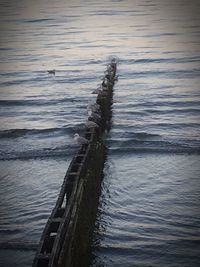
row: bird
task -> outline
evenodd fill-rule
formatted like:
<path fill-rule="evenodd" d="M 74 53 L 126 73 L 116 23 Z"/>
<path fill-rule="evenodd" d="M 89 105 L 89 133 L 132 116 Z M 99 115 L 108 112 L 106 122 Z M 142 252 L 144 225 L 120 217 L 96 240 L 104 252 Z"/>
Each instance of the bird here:
<path fill-rule="evenodd" d="M 47 70 L 48 74 L 52 74 L 55 75 L 55 69 L 51 70 Z"/>
<path fill-rule="evenodd" d="M 92 94 L 98 94 L 102 92 L 101 87 L 99 87 L 93 91 Z"/>
<path fill-rule="evenodd" d="M 110 64 L 107 65 L 107 70 L 108 74 L 111 74 L 114 70 L 114 66 Z"/>
<path fill-rule="evenodd" d="M 92 111 L 98 113 L 100 113 L 101 112 L 100 107 L 100 105 L 96 103 L 91 103 L 93 102 L 89 103 L 87 107 L 87 111 L 91 110 Z"/>
<path fill-rule="evenodd" d="M 106 78 L 104 78 L 102 83 L 101 86 L 103 89 L 107 89 L 107 84 L 105 82 Z"/>
<path fill-rule="evenodd" d="M 105 77 L 107 80 L 111 80 L 111 75 L 107 74 L 106 73 Z"/>
<path fill-rule="evenodd" d="M 113 84 L 110 80 L 106 79 L 106 83 L 105 83 L 107 88 L 110 86 L 114 85 Z"/>
<path fill-rule="evenodd" d="M 115 58 L 114 57 L 111 61 L 111 64 L 116 64 L 117 63 L 117 59 Z"/>
<path fill-rule="evenodd" d="M 98 123 L 99 122 L 101 121 L 101 115 L 90 110 L 89 109 L 88 114 L 93 120 L 94 118 L 94 121 Z"/>
<path fill-rule="evenodd" d="M 87 121 L 85 124 L 87 128 L 95 128 L 99 127 L 99 125 L 93 121 Z"/>
<path fill-rule="evenodd" d="M 74 134 L 74 139 L 78 145 L 84 145 L 89 143 L 89 141 L 85 138 L 81 136 L 77 133 Z"/>
<path fill-rule="evenodd" d="M 102 121 L 101 115 L 91 111 L 90 109 L 88 112 L 89 118 L 88 116 L 88 121 L 94 121 L 94 122 L 98 124 L 96 125 L 100 125 Z"/>

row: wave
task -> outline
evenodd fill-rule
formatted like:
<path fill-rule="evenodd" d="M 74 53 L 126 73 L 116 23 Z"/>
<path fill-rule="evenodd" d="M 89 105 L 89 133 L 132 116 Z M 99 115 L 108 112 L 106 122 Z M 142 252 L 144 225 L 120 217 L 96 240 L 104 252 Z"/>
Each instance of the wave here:
<path fill-rule="evenodd" d="M 2 81 L 1 84 L 2 88 L 4 86 L 8 87 L 9 86 L 13 86 L 25 84 L 30 85 L 28 86 L 34 85 L 34 86 L 39 83 L 44 82 L 46 81 L 46 77 L 45 76 L 43 77 L 40 76 L 40 78 L 36 77 L 35 78 L 31 77 L 27 77 L 27 74 L 26 77 L 28 78 L 26 78 L 21 74 L 20 76 L 16 74 L 18 73 L 12 73 L 12 78 L 7 81 Z M 30 61 L 34 61 L 36 59 L 30 59 Z M 18 77 L 23 77 L 21 78 Z"/>
<path fill-rule="evenodd" d="M 172 140 L 162 140 L 160 136 L 155 134 L 151 134 L 143 132 L 137 133 L 127 133 L 121 135 L 107 141 L 109 151 L 114 154 L 127 153 L 173 153 L 178 154 L 182 153 L 191 154 L 200 154 L 200 141 L 196 140 L 178 140 L 180 141 Z M 72 144 L 67 145 L 52 147 L 36 149 L 32 149 L 24 151 L 20 151 L 0 152 L 0 160 L 26 160 L 33 159 L 56 158 L 71 157 L 71 155 L 75 154 L 78 145 Z"/>
<path fill-rule="evenodd" d="M 170 147 L 166 148 L 162 147 L 156 148 L 158 147 L 122 147 L 118 148 L 109 148 L 109 152 L 112 154 L 131 153 L 139 153 L 144 154 L 142 153 L 148 154 L 146 153 L 153 154 L 151 153 L 156 154 L 154 153 L 161 154 L 193 154 L 200 155 L 200 148 L 192 148 L 188 147 L 183 148 L 183 147 L 178 148 Z"/>
<path fill-rule="evenodd" d="M 62 135 L 63 134 L 70 133 L 74 133 L 75 129 L 76 128 L 68 126 L 66 127 L 68 128 L 64 127 L 58 128 L 60 127 L 41 129 L 12 129 L 0 131 L 0 138 L 16 138 L 21 137 L 27 135 L 54 135 L 54 136 L 58 134 Z"/>
<path fill-rule="evenodd" d="M 161 153 L 178 153 L 196 154 L 200 154 L 200 142 L 198 141 L 184 140 L 177 142 L 179 141 L 159 140 L 149 140 L 145 139 L 151 137 L 151 135 L 149 135 L 137 134 L 134 139 L 132 139 L 122 140 L 121 138 L 117 139 L 110 140 L 108 141 L 109 151 L 111 151 L 111 153 Z"/>
<path fill-rule="evenodd" d="M 38 244 L 30 241 L 15 241 L 17 242 L 11 241 L 13 242 L 0 242 L 0 248 L 1 250 L 5 249 L 20 250 L 26 250 L 24 251 L 31 250 L 36 250 L 38 246 Z"/>
<path fill-rule="evenodd" d="M 49 21 L 53 21 L 56 19 L 50 18 L 40 18 L 42 19 L 37 19 L 27 20 L 23 20 L 24 23 L 37 23 L 40 22 L 38 23 Z"/>
<path fill-rule="evenodd" d="M 200 57 L 188 56 L 190 57 L 185 57 L 177 58 L 179 57 L 163 58 L 147 58 L 133 59 L 129 60 L 125 59 L 120 59 L 121 64 L 122 63 L 129 64 L 138 64 L 143 63 L 141 64 L 150 63 L 182 63 L 180 64 L 184 63 L 195 62 L 200 62 Z"/>
<path fill-rule="evenodd" d="M 114 128 L 112 131 L 114 133 L 115 139 L 117 135 L 118 138 L 123 138 L 132 139 L 130 138 L 139 139 L 147 139 L 162 138 L 161 135 L 157 134 L 150 133 L 144 132 L 140 132 L 126 131 L 122 132 L 117 130 L 116 132 Z"/>
<path fill-rule="evenodd" d="M 135 132 L 131 133 L 136 137 L 134 138 L 147 138 L 151 137 L 149 138 L 156 137 L 161 137 L 161 136 L 157 134 L 153 134 L 145 132 L 140 132 L 134 133 Z"/>
<path fill-rule="evenodd" d="M 132 74 L 137 76 L 138 78 L 141 77 L 149 75 L 154 76 L 165 76 L 165 78 L 184 78 L 182 79 L 198 77 L 200 75 L 200 71 L 199 69 L 183 70 L 173 70 L 167 69 L 169 70 L 162 70 L 148 71 L 150 70 L 144 71 L 134 71 Z"/>
<path fill-rule="evenodd" d="M 70 145 L 60 146 L 45 148 L 28 150 L 24 151 L 12 151 L 8 153 L 9 152 L 0 151 L 0 160 L 4 161 L 5 160 L 22 160 L 37 159 L 52 158 L 56 158 L 67 157 L 72 155 L 75 153 L 77 146 L 72 144 Z"/>
<path fill-rule="evenodd" d="M 33 76 L 27 77 L 27 74 L 25 75 L 21 73 L 19 76 L 17 73 L 11 73 L 10 76 L 12 76 L 9 80 L 1 82 L 1 86 L 5 86 L 6 87 L 19 85 L 26 84 L 30 86 L 35 86 L 42 83 L 42 86 L 47 85 L 49 81 L 47 71 L 35 71 L 36 76 L 34 78 Z M 61 76 L 55 76 L 55 79 L 56 83 L 64 83 L 62 84 L 71 83 L 77 83 L 81 81 L 82 82 L 95 81 L 95 77 L 87 77 L 83 76 L 79 77 L 67 77 L 63 75 L 64 76 L 59 75 Z M 90 64 L 94 64 L 94 60 L 93 62 L 87 63 L 87 62 L 81 65 Z M 30 59 L 30 61 L 35 61 L 34 57 L 33 59 Z M 5 76 L 8 75 L 7 73 Z M 58 71 L 57 71 L 58 73 L 60 72 Z"/>
<path fill-rule="evenodd" d="M 199 114 L 200 110 L 200 109 L 196 108 L 184 108 L 180 109 L 176 108 L 176 109 L 165 110 L 149 109 L 144 109 L 144 112 L 151 113 L 166 114 L 175 114 L 173 115 L 180 114 L 190 113 L 195 114 Z"/>
<path fill-rule="evenodd" d="M 182 107 L 178 108 L 167 109 L 161 110 L 163 109 L 157 109 L 149 107 L 149 108 L 144 109 L 141 111 L 124 110 L 120 110 L 120 114 L 134 115 L 141 116 L 151 114 L 160 114 L 165 115 L 172 114 L 176 115 L 182 114 L 186 114 L 199 115 L 200 113 L 200 109 L 196 108 L 180 108 Z M 155 105 L 154 106 L 155 108 Z"/>
<path fill-rule="evenodd" d="M 126 103 L 126 108 L 141 107 L 144 109 L 141 111 L 145 111 L 145 108 L 148 107 L 154 107 L 152 108 L 159 107 L 175 107 L 177 110 L 180 106 L 182 108 L 189 107 L 189 109 L 194 109 L 195 106 L 196 108 L 197 106 L 197 110 L 195 107 L 195 109 L 199 112 L 200 101 L 198 100 L 178 101 L 180 100 L 165 101 L 163 100 L 159 101 L 155 101 L 151 100 L 153 101 L 144 101 L 136 103 Z M 124 103 L 121 103 L 119 102 L 114 105 L 117 105 L 118 107 L 122 107 L 124 111 Z M 119 108 L 118 109 L 120 112 Z"/>
<path fill-rule="evenodd" d="M 11 47 L 2 47 L 1 46 L 0 51 L 14 51 L 15 49 Z"/>
<path fill-rule="evenodd" d="M 19 100 L 0 100 L 0 106 L 43 106 L 54 105 L 60 103 L 64 103 L 77 101 L 78 100 L 73 98 L 68 97 L 67 98 L 55 99 L 51 99 L 47 100 L 45 99 L 37 99 L 29 100 L 31 99 Z"/>
<path fill-rule="evenodd" d="M 121 131 L 129 131 L 137 129 L 146 129 L 153 130 L 157 129 L 157 131 L 160 131 L 161 129 L 166 131 L 166 134 L 168 131 L 180 129 L 187 131 L 185 130 L 195 131 L 199 131 L 200 125 L 198 122 L 185 122 L 187 123 L 179 122 L 170 122 L 172 123 L 161 122 L 157 123 L 151 122 L 146 121 L 142 127 L 140 122 L 136 122 L 133 124 L 127 124 L 129 123 L 123 124 L 125 123 L 121 120 L 120 122 L 115 122 L 114 126 L 116 130 Z"/>

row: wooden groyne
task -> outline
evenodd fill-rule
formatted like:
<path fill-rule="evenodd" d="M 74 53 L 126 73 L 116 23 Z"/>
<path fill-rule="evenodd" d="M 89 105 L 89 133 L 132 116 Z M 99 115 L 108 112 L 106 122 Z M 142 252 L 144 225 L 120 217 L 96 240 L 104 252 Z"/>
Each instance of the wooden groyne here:
<path fill-rule="evenodd" d="M 115 81 L 116 69 L 117 65 L 115 59 L 113 59 L 106 70 L 104 79 L 101 88 L 98 93 L 96 101 L 91 108 L 93 112 L 87 120 L 97 122 L 99 127 L 86 128 L 85 137 L 89 142 L 82 145 L 72 160 L 67 171 L 55 206 L 47 222 L 43 232 L 41 238 L 33 263 L 33 267 L 68 267 L 89 266 L 90 245 L 95 223 L 99 197 L 101 189 L 101 183 L 103 167 L 105 159 L 105 152 L 104 137 L 107 131 L 110 127 L 112 98 L 113 96 L 113 88 Z M 99 114 L 98 123 L 93 113 Z"/>

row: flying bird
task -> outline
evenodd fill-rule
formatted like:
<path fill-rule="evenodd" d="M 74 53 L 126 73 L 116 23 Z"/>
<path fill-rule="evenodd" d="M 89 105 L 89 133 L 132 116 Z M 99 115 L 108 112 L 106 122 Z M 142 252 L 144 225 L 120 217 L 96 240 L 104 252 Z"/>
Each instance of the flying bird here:
<path fill-rule="evenodd" d="M 47 70 L 48 74 L 52 74 L 55 75 L 55 69 L 51 70 Z"/>

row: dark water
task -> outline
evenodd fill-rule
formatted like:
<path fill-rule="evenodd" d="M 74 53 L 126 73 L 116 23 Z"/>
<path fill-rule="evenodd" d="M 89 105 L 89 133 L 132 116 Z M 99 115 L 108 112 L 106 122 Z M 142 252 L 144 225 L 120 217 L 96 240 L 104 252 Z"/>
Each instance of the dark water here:
<path fill-rule="evenodd" d="M 87 116 L 86 105 L 95 96 L 90 94 L 100 81 L 107 63 L 112 56 L 117 56 L 119 60 L 118 72 L 119 80 L 114 89 L 113 124 L 107 143 L 109 149 L 104 171 L 105 175 L 102 190 L 96 234 L 94 241 L 94 258 L 92 266 L 115 266 L 136 267 L 157 266 L 192 267 L 199 266 L 200 232 L 200 214 L 199 209 L 200 197 L 200 166 L 199 162 L 200 146 L 200 44 L 200 36 L 199 1 L 147 1 L 143 0 L 105 1 L 17 1 L 0 1 L 1 32 L 0 53 L 0 139 L 0 166 L 1 170 L 0 185 L 0 266 L 30 266 L 45 223 L 54 205 L 67 168 L 77 148 L 72 138 L 75 132 L 83 133 Z M 56 69 L 56 76 L 47 73 L 47 69 Z"/>

